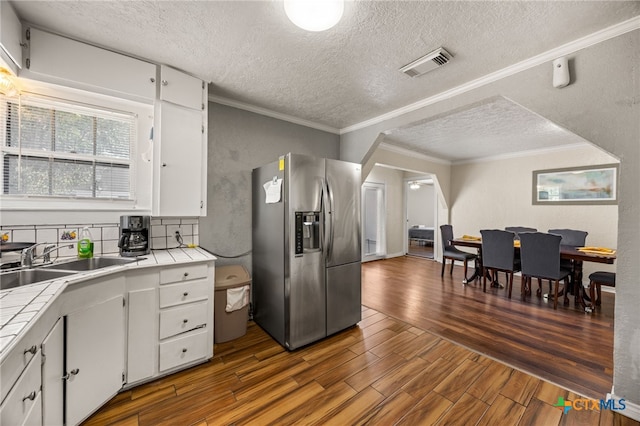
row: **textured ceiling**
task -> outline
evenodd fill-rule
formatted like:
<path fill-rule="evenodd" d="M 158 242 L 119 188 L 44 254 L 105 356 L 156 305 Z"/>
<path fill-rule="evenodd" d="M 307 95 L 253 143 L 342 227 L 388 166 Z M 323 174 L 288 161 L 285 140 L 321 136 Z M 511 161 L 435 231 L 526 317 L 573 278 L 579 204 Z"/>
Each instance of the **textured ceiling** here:
<path fill-rule="evenodd" d="M 552 148 L 564 145 L 586 144 L 584 139 L 560 127 L 540 116 L 503 97 L 497 97 L 441 116 L 392 131 L 385 136 L 384 142 L 433 157 L 455 162 L 513 154 L 518 152 Z"/>
<path fill-rule="evenodd" d="M 288 21 L 281 1 L 81 1 L 12 1 L 19 16 L 25 21 L 61 34 L 178 68 L 209 81 L 211 94 L 336 129 L 343 129 L 416 102 L 628 19 L 640 15 L 640 1 L 346 1 L 344 17 L 337 26 L 325 32 L 313 33 L 301 30 Z M 420 77 L 411 78 L 398 71 L 400 67 L 441 46 L 455 56 L 450 63 Z"/>

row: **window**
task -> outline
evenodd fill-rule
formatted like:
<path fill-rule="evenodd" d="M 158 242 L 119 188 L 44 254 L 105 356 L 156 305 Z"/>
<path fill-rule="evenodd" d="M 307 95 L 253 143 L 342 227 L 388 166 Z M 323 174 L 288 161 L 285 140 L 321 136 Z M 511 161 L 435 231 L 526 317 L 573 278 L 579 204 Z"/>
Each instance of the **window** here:
<path fill-rule="evenodd" d="M 0 166 L 2 170 L 2 195 L 60 198 L 133 200 L 134 196 L 134 152 L 136 133 L 136 116 L 130 113 L 118 112 L 83 104 L 32 95 L 23 95 L 18 98 L 0 97 L 0 118 L 3 124 L 0 130 L 2 162 Z"/>

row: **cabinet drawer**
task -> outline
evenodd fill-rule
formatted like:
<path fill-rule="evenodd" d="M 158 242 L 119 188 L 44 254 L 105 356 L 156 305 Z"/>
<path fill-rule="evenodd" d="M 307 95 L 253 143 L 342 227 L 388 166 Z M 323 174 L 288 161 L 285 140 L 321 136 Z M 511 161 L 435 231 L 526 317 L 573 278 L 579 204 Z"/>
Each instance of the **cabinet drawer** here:
<path fill-rule="evenodd" d="M 41 403 L 40 397 L 41 375 L 41 353 L 39 350 L 32 358 L 24 372 L 10 392 L 0 408 L 0 424 L 7 425 L 22 425 L 30 413 L 35 403 Z"/>
<path fill-rule="evenodd" d="M 160 293 L 159 302 L 161 308 L 197 301 L 208 299 L 213 296 L 209 294 L 209 290 L 210 286 L 205 279 L 182 284 L 167 285 L 160 288 Z"/>
<path fill-rule="evenodd" d="M 188 265 L 176 266 L 178 267 L 162 268 L 160 271 L 160 284 L 164 284 L 187 281 L 207 277 L 207 264 L 203 263 L 202 264 Z"/>
<path fill-rule="evenodd" d="M 209 322 L 207 316 L 207 301 L 183 305 L 178 307 L 165 309 L 160 312 L 160 340 L 169 337 L 192 330 L 200 326 L 205 325 Z"/>
<path fill-rule="evenodd" d="M 163 371 L 197 360 L 206 356 L 208 352 L 207 343 L 208 342 L 207 329 L 203 329 L 192 332 L 186 335 L 175 338 L 160 344 L 160 353 L 159 370 Z"/>

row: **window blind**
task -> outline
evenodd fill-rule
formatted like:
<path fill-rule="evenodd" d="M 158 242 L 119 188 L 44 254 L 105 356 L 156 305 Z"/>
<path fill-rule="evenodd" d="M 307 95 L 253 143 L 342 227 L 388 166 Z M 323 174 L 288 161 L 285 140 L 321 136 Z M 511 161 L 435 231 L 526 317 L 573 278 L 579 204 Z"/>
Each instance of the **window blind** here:
<path fill-rule="evenodd" d="M 31 196 L 134 200 L 134 184 L 136 116 L 130 113 L 109 110 L 103 108 L 33 95 L 22 95 L 15 98 L 0 96 L 0 118 L 3 124 L 0 134 L 2 141 L 2 195 Z"/>

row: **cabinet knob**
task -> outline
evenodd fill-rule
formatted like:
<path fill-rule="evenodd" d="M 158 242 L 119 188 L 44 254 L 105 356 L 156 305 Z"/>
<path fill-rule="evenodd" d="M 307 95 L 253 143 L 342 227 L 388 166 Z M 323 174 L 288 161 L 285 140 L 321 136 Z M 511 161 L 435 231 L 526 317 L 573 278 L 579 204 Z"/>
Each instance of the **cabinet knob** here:
<path fill-rule="evenodd" d="M 38 346 L 34 345 L 29 348 L 24 350 L 23 354 L 31 353 L 33 356 L 37 351 L 37 347 Z"/>
<path fill-rule="evenodd" d="M 161 82 L 162 86 L 166 86 L 168 85 L 168 81 L 166 80 L 161 80 Z"/>
<path fill-rule="evenodd" d="M 183 348 L 182 351 L 182 353 L 186 353 L 187 352 L 187 348 Z"/>
<path fill-rule="evenodd" d="M 190 274 L 188 272 L 184 272 L 184 277 L 186 277 Z"/>
<path fill-rule="evenodd" d="M 151 77 L 150 80 L 151 83 L 155 83 L 155 81 L 156 81 L 154 77 Z"/>
<path fill-rule="evenodd" d="M 184 324 L 188 323 L 188 319 L 183 319 L 183 323 L 186 323 Z"/>
<path fill-rule="evenodd" d="M 188 292 L 184 292 L 183 295 L 183 297 L 187 297 L 189 293 Z"/>
<path fill-rule="evenodd" d="M 33 391 L 30 393 L 22 399 L 23 402 L 27 400 L 29 400 L 33 401 L 36 397 L 36 393 L 37 392 Z"/>
<path fill-rule="evenodd" d="M 167 163 L 162 163 L 162 167 L 166 167 L 167 165 Z"/>
<path fill-rule="evenodd" d="M 78 368 L 71 370 L 69 373 L 65 374 L 62 378 L 62 380 L 67 380 L 71 378 L 71 376 L 74 376 L 78 374 L 79 373 L 79 369 Z"/>

